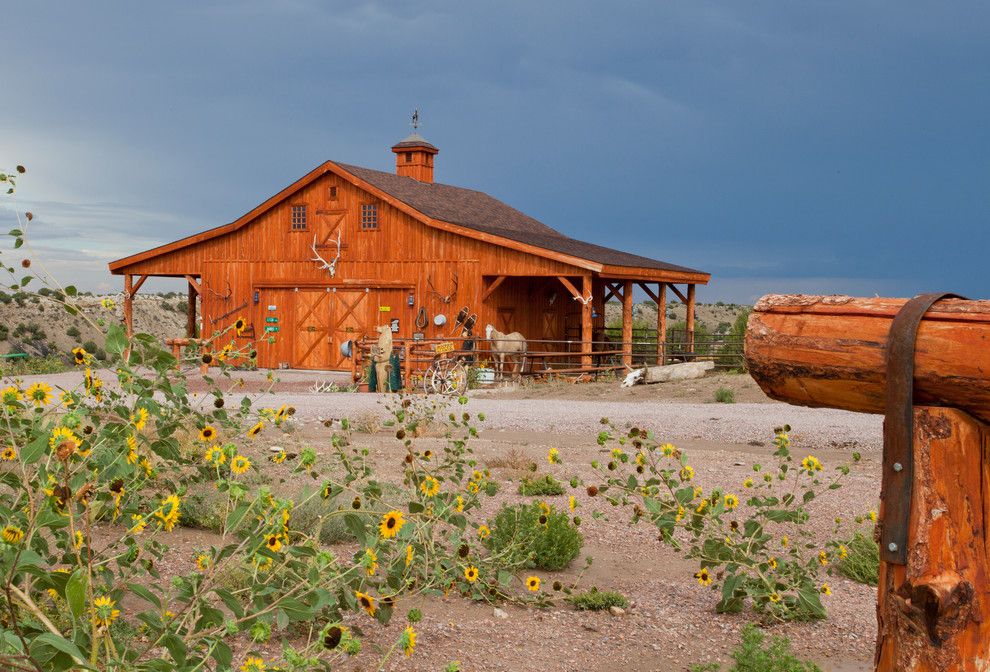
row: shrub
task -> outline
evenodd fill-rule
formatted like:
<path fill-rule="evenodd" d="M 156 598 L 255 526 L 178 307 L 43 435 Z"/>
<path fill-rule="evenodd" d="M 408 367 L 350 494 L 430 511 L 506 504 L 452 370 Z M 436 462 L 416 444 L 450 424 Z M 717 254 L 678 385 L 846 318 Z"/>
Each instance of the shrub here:
<path fill-rule="evenodd" d="M 873 537 L 857 531 L 852 537 L 843 542 L 839 542 L 839 559 L 836 564 L 836 571 L 847 578 L 862 583 L 877 587 L 879 579 L 879 547 Z M 844 546 L 846 557 L 842 558 L 842 550 Z"/>
<path fill-rule="evenodd" d="M 519 483 L 518 494 L 525 496 L 558 496 L 564 493 L 564 486 L 552 476 L 549 474 L 541 478 L 525 478 Z"/>
<path fill-rule="evenodd" d="M 0 341 L 6 341 L 9 336 L 9 331 L 7 326 L 0 324 Z"/>
<path fill-rule="evenodd" d="M 567 515 L 541 502 L 529 504 L 503 505 L 489 525 L 492 533 L 486 544 L 493 554 L 503 554 L 517 561 L 522 561 L 529 567 L 554 571 L 567 567 L 578 555 L 583 544 L 583 538 Z"/>
<path fill-rule="evenodd" d="M 81 333 L 78 327 L 72 324 L 66 331 L 66 335 L 74 339 L 80 337 Z"/>
<path fill-rule="evenodd" d="M 613 606 L 624 608 L 628 607 L 628 601 L 621 593 L 613 591 L 599 591 L 594 586 L 590 590 L 568 597 L 567 601 L 571 602 L 578 610 L 586 610 L 599 611 L 606 610 Z"/>
<path fill-rule="evenodd" d="M 714 393 L 714 400 L 718 403 L 735 403 L 734 391 L 732 389 L 724 387 L 719 387 Z"/>
<path fill-rule="evenodd" d="M 793 655 L 789 639 L 782 637 L 773 637 L 768 645 L 764 646 L 766 635 L 753 624 L 747 624 L 741 631 L 742 643 L 731 655 L 735 663 L 728 672 L 820 672 L 820 668 L 812 662 L 801 660 Z M 721 666 L 715 663 L 704 665 L 695 665 L 691 667 L 692 672 L 719 672 Z"/>
<path fill-rule="evenodd" d="M 83 348 L 87 353 L 94 354 L 100 349 L 98 345 L 92 340 L 86 340 L 82 345 Z"/>

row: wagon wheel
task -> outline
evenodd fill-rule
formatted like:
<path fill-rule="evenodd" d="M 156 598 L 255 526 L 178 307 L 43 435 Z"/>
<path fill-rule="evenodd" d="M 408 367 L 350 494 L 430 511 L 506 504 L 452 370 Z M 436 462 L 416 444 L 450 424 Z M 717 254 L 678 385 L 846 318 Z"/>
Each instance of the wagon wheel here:
<path fill-rule="evenodd" d="M 458 361 L 453 359 L 439 358 L 434 361 L 423 375 L 423 384 L 425 392 L 440 394 L 462 394 L 467 388 L 467 372 L 464 366 Z"/>

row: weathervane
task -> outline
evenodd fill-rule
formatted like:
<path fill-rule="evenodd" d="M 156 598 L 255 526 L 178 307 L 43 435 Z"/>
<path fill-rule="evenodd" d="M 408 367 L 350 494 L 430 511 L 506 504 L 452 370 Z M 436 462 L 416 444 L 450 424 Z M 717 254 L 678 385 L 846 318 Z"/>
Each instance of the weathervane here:
<path fill-rule="evenodd" d="M 419 122 L 419 112 L 417 107 L 414 111 L 412 118 L 412 127 L 414 131 L 418 130 Z"/>

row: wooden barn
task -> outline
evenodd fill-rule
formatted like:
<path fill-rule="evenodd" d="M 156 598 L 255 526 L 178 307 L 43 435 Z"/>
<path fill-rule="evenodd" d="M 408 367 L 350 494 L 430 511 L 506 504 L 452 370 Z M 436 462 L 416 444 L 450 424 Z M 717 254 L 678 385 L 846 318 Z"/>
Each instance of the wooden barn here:
<path fill-rule="evenodd" d="M 438 149 L 415 132 L 392 147 L 396 160 L 395 174 L 332 161 L 325 162 L 233 222 L 109 263 L 110 272 L 124 277 L 125 320 L 132 329 L 132 298 L 149 276 L 186 278 L 189 292 L 188 337 L 211 335 L 243 316 L 250 325 L 239 338 L 246 344 L 256 342 L 259 367 L 341 370 L 351 366 L 341 351 L 341 343 L 374 335 L 377 325 L 390 325 L 397 342 L 450 337 L 461 308 L 478 317 L 474 333 L 483 339 L 487 323 L 504 332 L 518 331 L 529 340 L 529 349 L 558 350 L 568 340 L 583 367 L 589 367 L 604 325 L 604 303 L 614 297 L 623 301 L 624 327 L 619 352 L 631 362 L 633 286 L 638 285 L 658 303 L 658 328 L 663 335 L 668 289 L 688 305 L 688 333 L 693 333 L 695 287 L 709 281 L 708 273 L 573 239 L 482 192 L 438 183 L 432 179 Z"/>

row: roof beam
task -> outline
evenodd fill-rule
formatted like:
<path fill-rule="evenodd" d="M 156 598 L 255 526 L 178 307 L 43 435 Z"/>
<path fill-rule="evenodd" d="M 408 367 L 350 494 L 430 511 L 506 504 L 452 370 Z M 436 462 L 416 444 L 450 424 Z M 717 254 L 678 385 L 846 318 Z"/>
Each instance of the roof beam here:
<path fill-rule="evenodd" d="M 484 303 L 491 295 L 505 280 L 507 276 L 503 275 L 500 275 L 493 280 L 483 292 L 481 299 L 481 303 Z"/>

